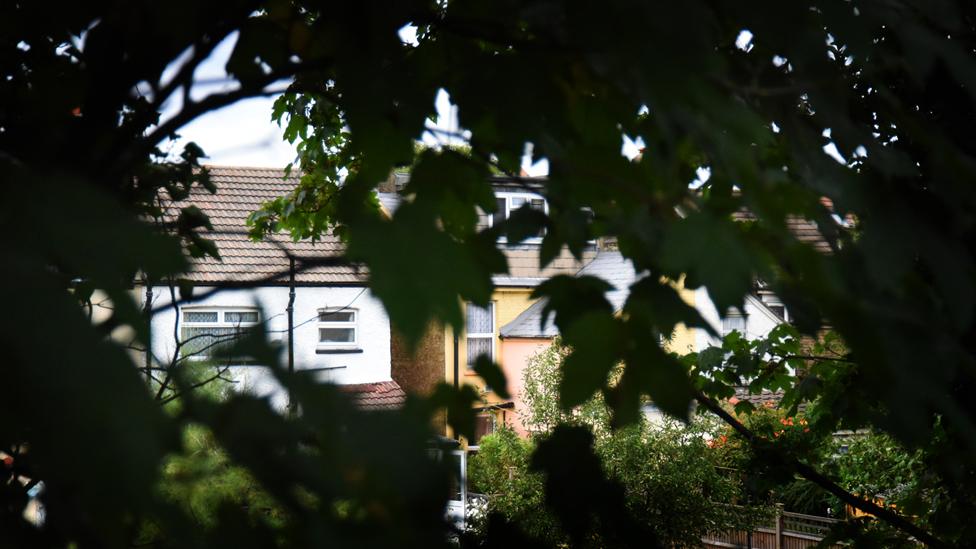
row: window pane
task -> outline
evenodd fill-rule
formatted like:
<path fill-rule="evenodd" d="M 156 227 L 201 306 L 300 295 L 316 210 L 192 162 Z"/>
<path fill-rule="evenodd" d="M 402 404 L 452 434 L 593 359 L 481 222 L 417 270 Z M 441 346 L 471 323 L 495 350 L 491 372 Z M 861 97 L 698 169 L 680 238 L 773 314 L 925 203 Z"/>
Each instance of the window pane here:
<path fill-rule="evenodd" d="M 319 320 L 323 322 L 354 322 L 354 311 L 328 311 L 326 312 L 320 312 L 319 316 Z"/>
<path fill-rule="evenodd" d="M 258 320 L 258 313 L 255 311 L 245 311 L 243 312 L 225 312 L 225 317 L 224 315 L 225 322 L 233 324 L 246 323 L 256 323 Z"/>
<path fill-rule="evenodd" d="M 493 338 L 483 337 L 485 338 L 467 338 L 467 364 L 470 368 L 474 366 L 477 358 L 481 355 L 485 355 L 492 359 Z"/>
<path fill-rule="evenodd" d="M 232 345 L 240 331 L 232 327 L 182 327 L 182 341 L 181 356 L 209 357 L 213 355 L 218 348 Z"/>
<path fill-rule="evenodd" d="M 503 221 L 507 218 L 506 205 L 506 198 L 496 198 L 496 211 L 492 215 L 493 221 L 493 225 L 497 225 Z"/>
<path fill-rule="evenodd" d="M 527 199 L 523 197 L 510 197 L 510 210 L 512 211 L 516 210 L 524 205 Z"/>
<path fill-rule="evenodd" d="M 489 434 L 492 434 L 495 430 L 495 422 L 493 417 L 488 415 L 480 415 L 475 418 L 475 428 L 474 439 L 468 444 L 478 445 L 481 438 Z"/>
<path fill-rule="evenodd" d="M 476 208 L 477 217 L 476 226 L 476 230 L 479 231 L 486 229 L 490 226 L 490 221 L 491 217 L 487 214 L 480 208 Z"/>
<path fill-rule="evenodd" d="M 746 317 L 739 315 L 730 315 L 723 319 L 723 323 L 722 332 L 723 336 L 728 334 L 733 331 L 737 331 L 741 334 L 746 334 Z"/>
<path fill-rule="evenodd" d="M 545 201 L 542 199 L 531 199 L 529 202 L 530 207 L 534 210 L 545 213 Z M 538 238 L 541 238 L 545 236 L 545 229 L 541 229 L 534 236 Z"/>
<path fill-rule="evenodd" d="M 486 309 L 473 304 L 468 303 L 466 309 L 466 331 L 469 333 L 494 333 L 493 322 L 493 304 L 490 303 Z"/>
<path fill-rule="evenodd" d="M 320 342 L 325 343 L 351 343 L 355 342 L 355 328 L 319 328 L 320 338 Z"/>
<path fill-rule="evenodd" d="M 184 322 L 201 323 L 214 323 L 218 322 L 218 312 L 214 311 L 184 311 Z"/>

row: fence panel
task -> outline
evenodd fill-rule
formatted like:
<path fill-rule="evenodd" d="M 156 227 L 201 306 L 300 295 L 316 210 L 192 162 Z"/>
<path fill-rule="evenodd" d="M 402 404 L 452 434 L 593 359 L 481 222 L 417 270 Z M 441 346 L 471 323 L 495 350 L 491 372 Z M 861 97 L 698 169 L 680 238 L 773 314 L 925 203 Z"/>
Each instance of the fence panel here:
<path fill-rule="evenodd" d="M 745 531 L 713 533 L 703 538 L 703 546 L 709 549 L 730 548 L 769 549 L 808 549 L 815 546 L 826 536 L 833 524 L 837 523 L 837 519 L 781 511 L 777 512 L 776 523 L 769 527 L 759 527 L 750 534 Z M 840 548 L 840 545 L 832 545 L 831 548 Z"/>

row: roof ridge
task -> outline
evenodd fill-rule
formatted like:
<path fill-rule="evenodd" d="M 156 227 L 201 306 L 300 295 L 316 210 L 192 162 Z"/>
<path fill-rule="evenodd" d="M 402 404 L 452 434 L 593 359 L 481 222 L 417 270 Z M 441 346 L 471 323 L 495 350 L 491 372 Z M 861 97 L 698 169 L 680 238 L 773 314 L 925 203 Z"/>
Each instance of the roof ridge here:
<path fill-rule="evenodd" d="M 236 170 L 259 171 L 285 172 L 285 167 L 252 166 L 232 165 L 204 164 L 200 166 L 211 170 L 217 169 L 220 170 Z"/>

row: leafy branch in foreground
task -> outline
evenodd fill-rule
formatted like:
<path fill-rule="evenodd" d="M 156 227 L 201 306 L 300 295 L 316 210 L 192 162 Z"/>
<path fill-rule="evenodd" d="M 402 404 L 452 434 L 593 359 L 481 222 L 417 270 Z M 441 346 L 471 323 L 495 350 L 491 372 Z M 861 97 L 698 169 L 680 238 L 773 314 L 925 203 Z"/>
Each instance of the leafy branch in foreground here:
<path fill-rule="evenodd" d="M 721 312 L 740 304 L 758 276 L 782 297 L 803 334 L 831 324 L 849 350 L 843 360 L 813 361 L 810 377 L 790 379 L 777 372 L 770 379 L 822 403 L 810 425 L 874 425 L 911 449 L 928 448 L 950 496 L 934 503 L 933 534 L 958 546 L 975 537 L 976 415 L 973 411 L 976 247 L 974 163 L 976 7 L 965 1 L 781 2 L 688 1 L 679 4 L 562 2 L 404 1 L 386 3 L 235 0 L 215 4 L 178 0 L 124 3 L 6 2 L 0 8 L 0 179 L 0 238 L 9 310 L 39 315 L 5 314 L 0 447 L 17 458 L 3 470 L 1 542 L 13 546 L 125 547 L 145 515 L 181 516 L 152 496 L 164 455 L 180 451 L 180 420 L 167 417 L 148 393 L 125 347 L 105 338 L 117 327 L 131 326 L 144 345 L 148 329 L 128 290 L 137 273 L 179 277 L 191 256 L 220 254 L 206 237 L 206 219 L 191 209 L 179 212 L 178 237 L 162 235 L 145 220 L 160 214 L 157 197 L 208 184 L 197 146 L 172 159 L 158 148 L 181 125 L 237 99 L 268 93 L 278 77 L 290 87 L 285 113 L 299 148 L 309 218 L 294 217 L 285 227 L 303 238 L 341 226 L 351 260 L 364 264 L 394 323 L 416 341 L 433 319 L 459 326 L 461 301 L 487 302 L 493 274 L 507 272 L 497 237 L 510 230 L 523 236 L 545 230 L 540 252 L 546 265 L 565 248 L 578 255 L 593 239 L 612 239 L 645 277 L 616 317 L 591 283 L 555 281 L 539 289 L 572 351 L 561 398 L 574 405 L 602 393 L 619 425 L 635 419 L 646 395 L 675 415 L 684 415 L 693 396 L 687 368 L 659 347 L 659 338 L 679 324 L 707 330 L 707 325 L 664 279 L 705 290 Z M 294 486 L 335 487 L 300 459 L 308 422 L 277 417 L 262 404 L 242 397 L 223 404 L 188 408 L 277 499 L 311 514 Z M 477 207 L 489 212 L 491 164 L 516 174 L 527 145 L 550 164 L 550 176 L 538 186 L 550 206 L 547 214 L 477 231 Z M 398 494 L 378 488 L 388 461 L 374 462 L 362 452 L 376 478 L 352 466 L 338 481 L 340 500 L 358 490 L 379 500 L 362 515 L 408 528 L 412 510 Z M 471 146 L 471 155 L 416 150 L 441 88 L 450 93 Z M 232 89 L 196 99 L 189 86 L 208 50 L 233 33 L 237 38 L 227 65 Z M 408 204 L 387 220 L 376 209 L 372 191 L 396 166 L 413 165 Z M 386 530 L 347 523 L 329 510 L 328 532 L 304 530 L 299 545 L 352 540 Z M 20 477 L 44 481 L 45 524 L 37 529 L 22 518 L 26 497 Z M 113 304 L 110 319 L 94 327 L 83 309 L 91 289 L 103 291 Z M 435 546 L 445 531 L 423 500 L 424 516 L 409 540 Z M 269 538 L 244 528 L 224 528 L 209 541 L 258 545 Z M 827 245 L 819 250 L 792 231 L 796 219 L 808 219 Z M 644 141 L 644 155 L 634 163 L 619 154 L 624 136 Z M 377 418 L 362 434 L 401 442 L 399 432 Z M 158 106 L 181 95 L 191 100 L 171 120 L 160 120 Z M 588 457 L 587 437 L 570 430 L 563 440 Z M 411 23 L 417 27 L 417 44 L 405 44 L 398 33 Z M 353 436 L 335 439 L 360 450 L 372 444 Z M 190 532 L 174 517 L 170 542 Z M 710 177 L 695 190 L 688 186 L 706 168 Z M 81 459 L 64 448 L 89 449 L 94 458 Z M 611 386 L 609 371 L 623 363 L 619 382 Z M 732 221 L 744 210 L 755 218 L 749 224 Z M 417 488 L 391 480 L 404 495 Z M 619 503 L 612 490 L 592 489 Z M 341 186 L 332 179 L 347 167 Z"/>
<path fill-rule="evenodd" d="M 698 377 L 697 401 L 734 429 L 771 468 L 802 477 L 835 497 L 845 505 L 881 520 L 931 546 L 940 547 L 950 545 L 903 515 L 904 511 L 881 505 L 858 485 L 841 486 L 850 479 L 842 475 L 838 483 L 811 461 L 824 457 L 813 453 L 799 453 L 756 433 L 732 413 L 717 403 L 715 398 L 725 399 L 735 395 L 735 387 L 747 386 L 749 392 L 780 391 L 782 395 L 781 407 L 793 415 L 801 406 L 813 437 L 830 437 L 838 430 L 862 431 L 875 430 L 886 422 L 885 410 L 858 396 L 856 380 L 861 376 L 860 365 L 854 361 L 836 334 L 827 332 L 818 340 L 803 340 L 789 325 L 781 325 L 763 339 L 748 341 L 735 334 L 725 337 L 722 347 L 713 347 L 686 358 Z M 926 461 L 935 474 L 927 481 L 929 494 L 952 491 L 951 484 L 958 472 L 956 465 L 942 462 L 937 458 L 947 441 L 942 427 L 937 419 L 925 447 Z M 972 505 L 971 499 L 960 494 L 950 498 L 933 497 L 923 506 L 924 527 L 942 529 L 951 524 L 941 523 L 933 517 L 953 515 L 933 507 L 933 502 L 950 500 L 956 505 Z M 748 418 L 755 410 L 746 400 L 736 404 L 736 411 Z M 838 387 L 853 387 L 847 394 L 841 394 Z M 954 523 L 948 531 L 962 526 Z"/>

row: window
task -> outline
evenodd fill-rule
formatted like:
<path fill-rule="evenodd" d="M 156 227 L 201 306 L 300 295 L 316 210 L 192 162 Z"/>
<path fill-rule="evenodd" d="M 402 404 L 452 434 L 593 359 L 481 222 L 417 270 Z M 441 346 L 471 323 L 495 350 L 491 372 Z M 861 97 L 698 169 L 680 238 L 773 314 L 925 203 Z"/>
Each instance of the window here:
<path fill-rule="evenodd" d="M 325 309 L 319 311 L 318 325 L 319 337 L 318 346 L 323 347 L 354 347 L 358 341 L 358 310 L 349 308 Z"/>
<path fill-rule="evenodd" d="M 473 367 L 479 355 L 486 355 L 489 359 L 493 359 L 494 341 L 495 336 L 494 303 L 489 303 L 487 307 L 480 307 L 469 302 L 466 307 L 466 333 L 467 363 L 469 368 Z"/>
<path fill-rule="evenodd" d="M 785 305 L 779 297 L 769 292 L 764 292 L 759 294 L 761 300 L 768 309 L 779 316 L 783 320 L 789 322 L 789 317 Z"/>
<path fill-rule="evenodd" d="M 255 309 L 209 309 L 185 308 L 180 311 L 182 315 L 181 330 L 181 356 L 201 360 L 212 358 L 216 352 L 222 348 L 227 349 L 248 328 L 255 325 L 260 321 L 259 312 Z"/>
<path fill-rule="evenodd" d="M 742 335 L 746 335 L 746 316 L 737 310 L 730 309 L 726 314 L 722 321 L 722 335 L 723 337 L 734 331 L 738 331 Z"/>
<path fill-rule="evenodd" d="M 475 427 L 474 438 L 469 443 L 469 448 L 472 446 L 477 447 L 484 436 L 494 433 L 496 430 L 496 418 L 494 414 L 480 414 L 475 417 Z"/>
<path fill-rule="evenodd" d="M 544 213 L 548 213 L 548 205 L 544 198 L 540 195 L 525 193 L 496 193 L 496 212 L 491 214 L 487 214 L 479 210 L 477 226 L 479 230 L 496 225 L 509 217 L 513 212 L 527 204 L 530 208 L 535 209 Z M 542 238 L 542 232 L 538 236 L 533 238 Z"/>

